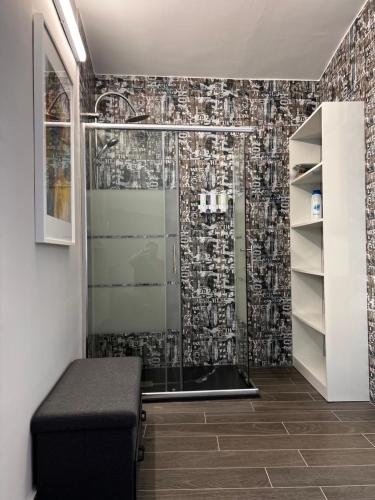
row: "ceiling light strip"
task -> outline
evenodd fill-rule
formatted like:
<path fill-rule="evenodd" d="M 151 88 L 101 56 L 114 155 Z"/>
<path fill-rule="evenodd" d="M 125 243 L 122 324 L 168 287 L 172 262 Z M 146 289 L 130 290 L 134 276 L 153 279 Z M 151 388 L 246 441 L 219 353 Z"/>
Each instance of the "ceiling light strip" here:
<path fill-rule="evenodd" d="M 70 0 L 53 0 L 56 9 L 65 33 L 74 55 L 75 59 L 79 62 L 84 62 L 86 59 L 86 51 L 81 37 L 76 19 Z"/>

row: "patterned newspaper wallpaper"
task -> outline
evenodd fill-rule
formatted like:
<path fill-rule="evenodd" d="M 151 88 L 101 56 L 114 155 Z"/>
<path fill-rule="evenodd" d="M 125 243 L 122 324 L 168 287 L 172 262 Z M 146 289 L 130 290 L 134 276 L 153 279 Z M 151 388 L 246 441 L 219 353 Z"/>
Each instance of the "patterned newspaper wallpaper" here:
<path fill-rule="evenodd" d="M 263 81 L 99 75 L 96 81 L 97 95 L 112 89 L 126 94 L 139 113 L 148 113 L 150 123 L 249 126 L 254 126 L 254 133 L 245 139 L 243 151 L 247 181 L 246 210 L 246 228 L 247 246 L 253 248 L 253 265 L 248 264 L 248 306 L 251 364 L 266 366 L 291 364 L 289 217 L 288 137 L 315 109 L 319 98 L 317 84 L 312 82 Z M 231 194 L 233 169 L 232 164 L 240 141 L 231 134 L 212 134 L 185 133 L 179 135 L 181 259 L 181 281 L 185 364 L 231 363 L 236 360 L 234 312 L 234 251 L 233 218 L 231 212 L 204 219 L 198 215 L 197 198 L 202 188 L 218 187 Z M 121 100 L 110 98 L 102 102 L 100 121 L 111 122 L 121 121 L 124 115 Z M 100 355 L 117 349 L 116 342 L 121 342 L 126 350 L 125 338 L 108 333 L 105 339 L 95 338 L 95 354 Z M 160 349 L 169 350 L 169 346 L 160 345 Z"/>
<path fill-rule="evenodd" d="M 367 211 L 367 249 L 368 271 L 368 307 L 369 329 L 370 379 L 370 392 L 372 400 L 375 401 L 375 0 L 370 0 L 356 20 L 331 61 L 320 82 L 321 100 L 326 101 L 338 100 L 343 101 L 348 100 L 365 101 L 366 175 L 367 197 L 366 203 Z"/>

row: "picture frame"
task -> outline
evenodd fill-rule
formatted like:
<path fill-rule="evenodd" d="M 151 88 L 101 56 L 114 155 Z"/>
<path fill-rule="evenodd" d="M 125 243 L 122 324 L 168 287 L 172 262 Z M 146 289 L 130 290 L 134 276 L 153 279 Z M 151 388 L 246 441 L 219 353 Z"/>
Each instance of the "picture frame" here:
<path fill-rule="evenodd" d="M 34 97 L 35 203 L 35 234 L 36 242 L 61 245 L 74 245 L 75 223 L 74 177 L 74 78 L 69 72 L 55 43 L 42 14 L 35 14 L 33 20 Z"/>

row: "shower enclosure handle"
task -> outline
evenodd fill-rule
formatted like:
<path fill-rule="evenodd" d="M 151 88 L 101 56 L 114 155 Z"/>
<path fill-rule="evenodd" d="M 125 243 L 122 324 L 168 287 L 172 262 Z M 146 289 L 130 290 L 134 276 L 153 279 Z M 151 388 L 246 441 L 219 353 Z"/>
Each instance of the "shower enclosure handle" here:
<path fill-rule="evenodd" d="M 172 268 L 172 273 L 175 274 L 176 274 L 176 243 L 174 243 L 173 246 L 173 251 Z"/>

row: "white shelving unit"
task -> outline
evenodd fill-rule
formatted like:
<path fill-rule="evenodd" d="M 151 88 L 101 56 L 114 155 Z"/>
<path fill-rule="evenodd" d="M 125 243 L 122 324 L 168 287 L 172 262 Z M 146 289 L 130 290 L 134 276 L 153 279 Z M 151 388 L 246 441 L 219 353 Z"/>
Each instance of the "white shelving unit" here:
<path fill-rule="evenodd" d="M 293 356 L 294 365 L 328 401 L 367 401 L 369 397 L 368 344 L 366 286 L 366 265 L 364 111 L 362 102 L 333 102 L 322 104 L 291 137 L 289 142 L 290 160 L 291 245 Z M 312 189 L 321 188 L 323 213 L 320 220 L 311 220 L 311 199 Z M 304 163 L 315 164 L 309 171 L 297 177 L 293 166 Z"/>

